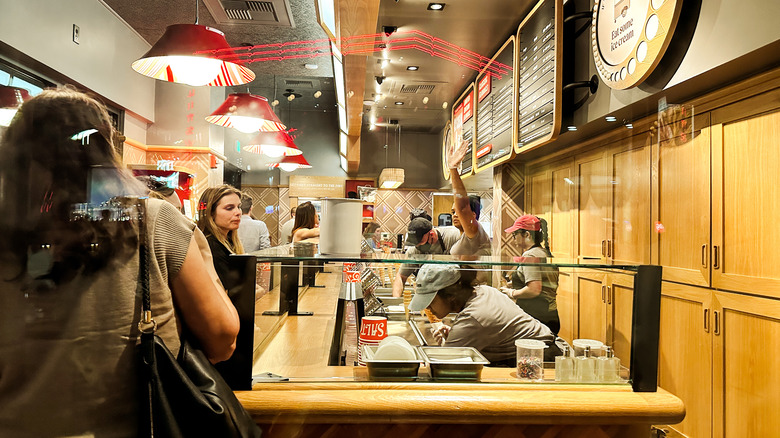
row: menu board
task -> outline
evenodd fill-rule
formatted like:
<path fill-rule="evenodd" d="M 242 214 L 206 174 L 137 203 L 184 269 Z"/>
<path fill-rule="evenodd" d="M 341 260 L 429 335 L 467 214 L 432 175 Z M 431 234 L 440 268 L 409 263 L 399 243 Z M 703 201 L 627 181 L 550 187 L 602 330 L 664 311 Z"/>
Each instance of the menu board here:
<path fill-rule="evenodd" d="M 475 129 L 474 104 L 474 84 L 470 84 L 466 90 L 456 101 L 453 108 L 452 127 L 452 136 L 454 144 L 457 146 L 463 141 L 467 141 L 467 147 L 465 156 L 461 164 L 460 171 L 460 176 L 465 177 L 473 174 L 474 166 L 474 133 Z"/>
<path fill-rule="evenodd" d="M 559 133 L 561 124 L 561 73 L 560 69 L 562 53 L 562 0 L 544 0 L 537 5 L 520 25 L 517 36 L 518 54 L 518 91 L 517 95 L 518 113 L 516 153 L 525 152 L 553 141 Z"/>
<path fill-rule="evenodd" d="M 515 93 L 516 88 L 514 72 L 515 54 L 515 38 L 513 35 L 499 50 L 477 77 L 477 87 L 476 146 L 475 151 L 476 173 L 513 158 L 516 139 L 515 122 L 516 118 Z"/>

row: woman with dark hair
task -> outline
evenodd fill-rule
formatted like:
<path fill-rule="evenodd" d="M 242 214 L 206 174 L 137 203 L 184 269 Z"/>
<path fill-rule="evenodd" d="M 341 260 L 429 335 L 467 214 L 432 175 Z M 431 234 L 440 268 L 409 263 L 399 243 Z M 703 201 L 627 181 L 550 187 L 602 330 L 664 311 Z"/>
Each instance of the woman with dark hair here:
<path fill-rule="evenodd" d="M 212 254 L 215 269 L 224 287 L 229 290 L 238 280 L 230 277 L 229 260 L 230 254 L 243 254 L 244 250 L 239 238 L 238 233 L 242 212 L 240 207 L 241 203 L 241 191 L 227 184 L 208 188 L 201 195 L 199 201 L 198 220 L 197 225 L 206 237 Z"/>
<path fill-rule="evenodd" d="M 417 312 L 427 308 L 440 320 L 452 312 L 456 314 L 450 327 L 444 325 L 433 334 L 436 338 L 446 342 L 446 346 L 467 346 L 476 348 L 495 366 L 515 366 L 516 352 L 515 341 L 519 339 L 533 339 L 545 342 L 549 346 L 545 350 L 545 360 L 552 360 L 561 352 L 555 344 L 556 337 L 549 328 L 530 316 L 499 291 L 489 286 L 475 284 L 477 269 L 451 264 L 424 264 L 417 273 L 417 289 L 409 307 L 410 311 Z"/>
<path fill-rule="evenodd" d="M 297 206 L 295 216 L 295 220 L 292 232 L 292 242 L 297 242 L 311 238 L 319 237 L 320 233 L 319 226 L 319 218 L 315 208 L 311 203 L 307 201 Z"/>
<path fill-rule="evenodd" d="M 511 287 L 501 287 L 500 290 L 516 301 L 518 305 L 531 315 L 546 325 L 556 334 L 560 331 L 560 322 L 557 307 L 557 294 L 559 271 L 557 267 L 539 266 L 540 263 L 545 263 L 546 259 L 553 257 L 549 247 L 547 224 L 545 220 L 532 215 L 523 215 L 518 218 L 513 225 L 504 231 L 511 234 L 522 253 L 524 264 L 511 274 Z"/>
<path fill-rule="evenodd" d="M 0 142 L 0 261 L 0 390 L 0 436 L 28 437 L 49 436 L 138 436 L 138 414 L 136 356 L 141 305 L 137 281 L 139 273 L 139 225 L 144 225 L 150 254 L 148 259 L 152 312 L 159 334 L 174 355 L 178 353 L 182 329 L 197 343 L 214 363 L 231 357 L 239 327 L 237 312 L 227 297 L 208 276 L 193 233 L 194 225 L 165 200 L 127 198 L 147 191 L 120 163 L 113 146 L 115 134 L 106 110 L 99 102 L 71 88 L 46 90 L 24 104 Z"/>

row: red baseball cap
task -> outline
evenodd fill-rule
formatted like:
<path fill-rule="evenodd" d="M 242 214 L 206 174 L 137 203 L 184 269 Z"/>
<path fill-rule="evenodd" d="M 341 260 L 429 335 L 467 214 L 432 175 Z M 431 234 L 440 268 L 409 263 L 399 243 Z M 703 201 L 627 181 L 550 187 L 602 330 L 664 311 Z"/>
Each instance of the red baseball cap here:
<path fill-rule="evenodd" d="M 504 230 L 507 233 L 511 233 L 517 230 L 521 229 L 531 231 L 540 231 L 541 227 L 539 218 L 533 215 L 524 215 L 519 217 L 518 217 L 512 226 Z"/>

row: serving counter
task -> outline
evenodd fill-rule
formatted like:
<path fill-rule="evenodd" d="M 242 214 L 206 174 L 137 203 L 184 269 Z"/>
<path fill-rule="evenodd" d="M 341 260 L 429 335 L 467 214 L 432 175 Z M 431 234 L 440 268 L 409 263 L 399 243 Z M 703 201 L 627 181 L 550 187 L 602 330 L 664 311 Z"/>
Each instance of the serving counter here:
<path fill-rule="evenodd" d="M 236 391 L 240 400 L 269 436 L 458 436 L 649 437 L 651 424 L 675 424 L 684 418 L 684 406 L 677 397 L 655 386 L 655 376 L 647 380 L 636 372 L 650 372 L 634 363 L 636 359 L 654 360 L 657 368 L 657 350 L 649 355 L 633 351 L 631 360 L 625 362 L 636 368 L 622 370 L 627 380 L 614 384 L 562 384 L 551 379 L 554 369 L 546 368 L 543 382 L 524 383 L 519 381 L 515 368 L 485 367 L 478 382 L 437 381 L 431 378 L 425 365 L 420 366 L 419 377 L 411 381 L 373 381 L 364 366 L 343 366 L 344 356 L 333 363 L 333 343 L 345 329 L 337 317 L 344 298 L 343 263 L 362 265 L 367 269 L 378 269 L 386 281 L 393 273 L 393 267 L 405 263 L 467 263 L 443 257 L 408 260 L 401 256 L 384 256 L 365 258 L 335 257 L 296 257 L 267 253 L 257 255 L 259 263 L 271 263 L 275 278 L 312 268 L 318 272 L 308 281 L 302 272 L 295 276 L 295 292 L 281 290 L 291 282 L 280 281 L 256 301 L 255 343 L 252 391 Z M 576 272 L 620 273 L 633 278 L 649 274 L 635 266 L 589 265 L 544 262 L 545 266 Z M 469 260 L 469 265 L 485 268 L 494 272 L 515 269 L 517 264 L 535 262 L 491 259 Z M 295 294 L 296 308 L 313 314 L 295 316 L 274 312 L 291 300 L 290 293 Z M 387 312 L 391 332 L 405 325 L 403 314 Z M 639 340 L 646 329 L 635 325 L 632 338 L 637 344 L 647 344 L 647 339 Z M 423 329 L 428 320 L 412 314 L 410 319 Z M 634 295 L 653 295 L 653 291 L 641 286 L 635 286 L 641 292 Z M 379 297 L 390 291 L 379 287 L 374 291 Z M 649 309 L 650 319 L 657 318 L 657 310 Z M 426 334 L 422 342 L 432 342 Z M 636 323 L 647 325 L 640 317 Z M 644 312 L 633 312 L 635 318 Z"/>

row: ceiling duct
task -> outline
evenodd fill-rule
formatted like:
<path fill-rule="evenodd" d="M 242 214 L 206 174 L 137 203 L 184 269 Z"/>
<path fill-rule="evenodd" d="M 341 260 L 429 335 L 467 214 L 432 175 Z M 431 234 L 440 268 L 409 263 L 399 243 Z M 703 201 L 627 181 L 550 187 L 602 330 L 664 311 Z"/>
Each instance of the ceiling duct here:
<path fill-rule="evenodd" d="M 315 88 L 315 84 L 319 90 L 319 80 L 301 79 L 284 79 L 284 87 L 289 88 L 302 88 L 311 89 Z"/>
<path fill-rule="evenodd" d="M 290 10 L 289 0 L 247 1 L 215 0 L 204 0 L 205 5 L 218 24 L 254 24 L 273 25 L 289 27 L 294 27 L 294 22 Z"/>
<path fill-rule="evenodd" d="M 435 88 L 435 85 L 423 84 L 406 84 L 401 87 L 400 92 L 404 94 L 432 94 Z"/>

